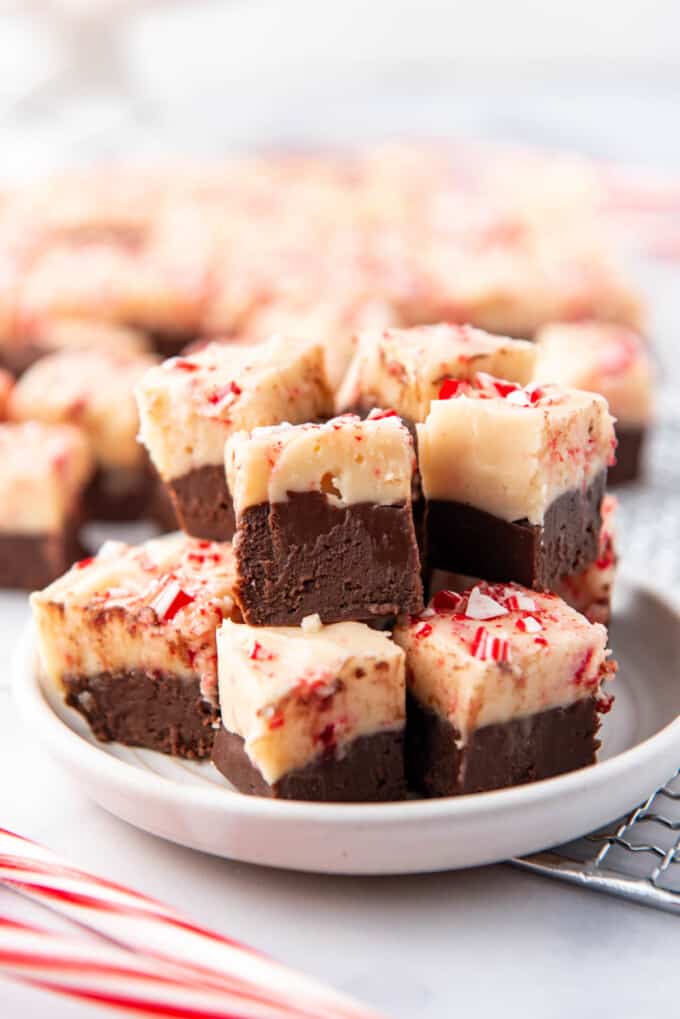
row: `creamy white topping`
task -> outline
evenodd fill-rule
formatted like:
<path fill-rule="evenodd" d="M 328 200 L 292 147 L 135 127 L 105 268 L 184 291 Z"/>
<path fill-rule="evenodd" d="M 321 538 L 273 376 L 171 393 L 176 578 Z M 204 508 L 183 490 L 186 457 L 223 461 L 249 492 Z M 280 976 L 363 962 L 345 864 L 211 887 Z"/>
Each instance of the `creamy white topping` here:
<path fill-rule="evenodd" d="M 433 401 L 426 423 L 418 425 L 418 455 L 424 493 L 428 499 L 462 502 L 508 521 L 525 520 L 539 525 L 552 502 L 565 492 L 586 487 L 612 462 L 615 440 L 612 420 L 605 400 L 599 395 L 551 386 L 521 388 L 483 375 L 472 385 L 452 386 L 451 398 Z"/>
<path fill-rule="evenodd" d="M 561 323 L 548 326 L 541 330 L 537 338 L 538 357 L 534 376 L 537 382 L 558 381 L 563 385 L 599 393 L 607 399 L 610 410 L 621 426 L 644 426 L 649 423 L 652 413 L 653 370 L 648 349 L 638 335 L 620 326 L 589 322 L 585 323 Z"/>
<path fill-rule="evenodd" d="M 331 748 L 337 752 L 359 736 L 403 727 L 405 716 L 404 653 L 386 635 L 355 622 L 334 624 L 311 632 L 296 628 L 257 628 L 225 620 L 218 632 L 219 686 L 222 721 L 226 729 L 243 737 L 247 755 L 270 785 L 291 770 L 300 768 Z"/>
<path fill-rule="evenodd" d="M 286 501 L 289 492 L 322 492 L 333 505 L 349 505 L 368 502 L 389 505 L 410 501 L 415 459 L 412 437 L 397 416 L 382 416 L 377 415 L 364 421 L 353 415 L 345 415 L 323 424 L 282 425 L 236 434 L 228 441 L 225 454 L 227 478 L 237 516 L 252 505 Z"/>
<path fill-rule="evenodd" d="M 15 420 L 37 419 L 47 423 L 71 423 L 81 428 L 89 440 L 94 457 L 105 468 L 141 468 L 145 461 L 145 454 L 137 439 L 139 423 L 134 391 L 135 385 L 148 369 L 157 363 L 157 359 L 150 354 L 100 350 L 76 350 L 58 352 L 39 359 L 16 383 L 9 405 L 9 416 Z"/>
<path fill-rule="evenodd" d="M 568 705 L 598 692 L 606 659 L 607 632 L 603 626 L 590 622 L 555 596 L 528 590 L 516 585 L 492 585 L 481 583 L 466 593 L 440 592 L 421 616 L 395 628 L 394 639 L 407 653 L 407 682 L 417 699 L 450 721 L 465 742 L 476 729 Z M 481 618 L 469 603 L 481 595 L 498 605 L 498 614 Z"/>
<path fill-rule="evenodd" d="M 0 424 L 0 530 L 11 533 L 32 534 L 60 532 L 68 518 L 75 510 L 82 491 L 93 471 L 93 462 L 86 437 L 77 429 L 67 425 L 46 425 L 36 422 L 21 424 Z"/>
<path fill-rule="evenodd" d="M 137 669 L 152 675 L 162 672 L 181 677 L 199 676 L 203 695 L 215 702 L 217 681 L 215 630 L 222 620 L 236 612 L 232 596 L 235 572 L 231 545 L 198 540 L 176 532 L 134 547 L 120 542 L 106 542 L 96 557 L 81 561 L 43 591 L 31 595 L 31 604 L 37 624 L 43 665 L 50 680 L 60 686 L 65 676 L 88 676 Z"/>
<path fill-rule="evenodd" d="M 357 350 L 337 399 L 338 409 L 370 408 L 376 406 L 393 407 L 405 418 L 413 422 L 423 422 L 433 400 L 437 399 L 442 384 L 447 378 L 470 379 L 480 370 L 524 384 L 530 381 L 534 369 L 535 347 L 529 342 L 493 335 L 468 326 L 440 324 L 406 329 L 388 329 L 381 332 L 364 333 L 359 338 Z"/>
<path fill-rule="evenodd" d="M 224 464 L 225 439 L 236 432 L 287 421 L 296 423 L 327 416 L 333 405 L 325 374 L 323 349 L 316 343 L 274 337 L 261 344 L 212 343 L 191 356 L 171 359 L 147 373 L 136 389 L 141 423 L 140 436 L 161 476 L 166 480 L 177 478 L 200 466 Z"/>

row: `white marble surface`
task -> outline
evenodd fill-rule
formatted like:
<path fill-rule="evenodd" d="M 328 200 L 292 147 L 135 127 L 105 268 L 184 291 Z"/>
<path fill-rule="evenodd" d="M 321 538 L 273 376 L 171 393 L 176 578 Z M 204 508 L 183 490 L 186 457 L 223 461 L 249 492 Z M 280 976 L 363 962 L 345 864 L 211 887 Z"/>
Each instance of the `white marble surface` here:
<path fill-rule="evenodd" d="M 670 916 L 522 873 L 507 865 L 440 875 L 398 878 L 338 878 L 287 873 L 211 858 L 138 832 L 89 802 L 63 777 L 24 728 L 7 688 L 12 640 L 25 609 L 17 595 L 14 611 L 2 613 L 3 656 L 0 671 L 0 824 L 45 843 L 82 866 L 168 901 L 198 920 L 245 941 L 380 1008 L 392 1019 L 445 1019 L 462 1010 L 481 1018 L 501 1014 L 507 1019 L 608 1015 L 623 1019 L 672 1014 L 671 1001 L 680 989 L 677 961 L 677 922 Z M 0 983 L 1 1019 L 70 1019 L 98 1015 L 100 1010 L 7 983 Z M 0 890 L 0 911 L 28 920 L 27 905 L 11 893 Z"/>

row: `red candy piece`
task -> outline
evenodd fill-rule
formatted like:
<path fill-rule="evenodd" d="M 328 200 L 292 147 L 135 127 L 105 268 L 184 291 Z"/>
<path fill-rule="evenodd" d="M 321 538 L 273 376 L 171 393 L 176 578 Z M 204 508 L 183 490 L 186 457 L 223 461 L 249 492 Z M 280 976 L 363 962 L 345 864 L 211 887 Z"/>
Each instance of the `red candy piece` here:
<path fill-rule="evenodd" d="M 188 360 L 184 359 L 177 359 L 175 362 L 175 368 L 188 372 L 193 372 L 198 370 L 198 365 Z"/>
<path fill-rule="evenodd" d="M 438 399 L 443 400 L 451 399 L 459 394 L 465 384 L 461 379 L 445 379 L 441 386 L 438 395 Z"/>
<path fill-rule="evenodd" d="M 179 611 L 184 607 L 194 601 L 194 597 L 182 590 L 176 580 L 172 580 L 163 587 L 151 604 L 161 622 L 166 622 L 172 620 Z"/>
<path fill-rule="evenodd" d="M 74 568 L 78 569 L 82 569 L 87 567 L 93 562 L 95 557 L 91 556 L 83 559 L 74 563 Z"/>
<path fill-rule="evenodd" d="M 215 404 L 222 402 L 228 396 L 236 397 L 240 395 L 242 390 L 235 382 L 231 381 L 223 387 L 220 387 L 207 396 L 208 402 Z"/>
<path fill-rule="evenodd" d="M 499 637 L 493 637 L 485 627 L 479 626 L 475 634 L 471 647 L 471 654 L 475 657 L 481 660 L 492 660 L 496 662 L 510 662 L 510 646 L 508 641 Z"/>
<path fill-rule="evenodd" d="M 378 420 L 391 417 L 396 417 L 398 416 L 396 411 L 392 409 L 383 410 L 375 409 L 370 412 L 368 416 L 368 420 Z"/>
<path fill-rule="evenodd" d="M 264 648 L 258 641 L 254 641 L 248 657 L 252 660 L 271 660 L 275 657 L 274 654 Z"/>
<path fill-rule="evenodd" d="M 432 632 L 432 628 L 431 624 L 427 623 L 423 623 L 419 628 L 414 634 L 415 638 L 422 639 L 428 637 Z"/>
<path fill-rule="evenodd" d="M 461 595 L 456 592 L 448 590 L 443 590 L 434 595 L 432 602 L 432 606 L 436 613 L 441 613 L 456 612 L 461 609 L 465 599 Z"/>

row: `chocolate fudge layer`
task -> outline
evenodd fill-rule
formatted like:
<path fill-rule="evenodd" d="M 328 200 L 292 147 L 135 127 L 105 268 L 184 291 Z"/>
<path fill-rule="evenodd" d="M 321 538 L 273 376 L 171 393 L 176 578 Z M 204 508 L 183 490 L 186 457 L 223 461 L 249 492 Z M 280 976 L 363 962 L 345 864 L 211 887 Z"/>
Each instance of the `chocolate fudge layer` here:
<path fill-rule="evenodd" d="M 419 557 L 411 507 L 411 491 L 414 466 L 413 443 L 408 431 L 393 413 L 376 412 L 364 421 L 349 414 L 320 425 L 280 426 L 235 435 L 226 447 L 227 476 L 234 500 L 237 526 L 234 545 L 239 577 L 234 591 L 246 621 L 255 625 L 293 626 L 308 615 L 318 613 L 324 623 L 374 619 L 421 610 L 422 598 Z"/>
<path fill-rule="evenodd" d="M 78 531 L 82 518 L 83 495 L 93 471 L 93 464 L 87 441 L 80 431 L 68 425 L 43 425 L 36 421 L 22 424 L 1 424 L 0 432 L 0 586 L 30 589 L 48 584 L 67 569 L 82 552 L 78 539 Z"/>
<path fill-rule="evenodd" d="M 630 330 L 606 323 L 586 322 L 582 323 L 562 323 L 546 326 L 539 334 L 537 343 L 538 353 L 535 375 L 536 382 L 559 380 L 561 384 L 599 393 L 607 399 L 610 411 L 616 420 L 617 449 L 616 464 L 610 468 L 609 484 L 633 480 L 639 476 L 641 450 L 653 417 L 653 370 L 649 348 L 639 336 Z"/>
<path fill-rule="evenodd" d="M 562 577 L 579 572 L 597 559 L 601 504 L 605 490 L 607 473 L 603 470 L 585 490 L 572 490 L 557 497 L 547 509 L 542 524 L 531 524 L 527 520 L 507 521 L 469 505 L 448 501 L 430 500 L 426 503 L 425 518 L 427 558 L 439 568 L 472 576 L 482 576 L 491 581 L 513 581 L 537 589 L 554 590 Z"/>
<path fill-rule="evenodd" d="M 152 481 L 146 453 L 137 440 L 139 422 L 134 393 L 134 385 L 148 369 L 157 363 L 153 356 L 145 353 L 101 349 L 61 351 L 42 358 L 25 373 L 15 387 L 9 402 L 9 416 L 15 420 L 37 419 L 45 421 L 76 424 L 87 438 L 97 465 L 97 470 L 85 497 L 86 511 L 91 518 L 109 520 L 132 520 L 144 515 L 149 501 Z"/>
<path fill-rule="evenodd" d="M 602 501 L 601 512 L 601 525 L 599 534 L 597 558 L 582 571 L 563 576 L 554 590 L 570 605 L 583 614 L 592 622 L 597 622 L 608 625 L 611 614 L 611 603 L 618 562 L 616 523 L 617 499 L 607 494 Z"/>
<path fill-rule="evenodd" d="M 196 758 L 208 756 L 212 743 L 212 726 L 218 717 L 215 630 L 222 620 L 235 612 L 232 592 L 235 573 L 230 545 L 200 541 L 175 533 L 134 547 L 118 542 L 107 542 L 96 556 L 76 563 L 66 575 L 30 598 L 38 629 L 42 662 L 49 679 L 63 692 L 68 703 L 84 714 L 97 737 Z"/>
<path fill-rule="evenodd" d="M 405 795 L 404 776 L 404 737 L 402 732 L 381 733 L 357 738 L 338 757 L 332 750 L 299 769 L 290 771 L 270 786 L 249 759 L 242 738 L 220 727 L 215 736 L 212 758 L 214 765 L 242 793 L 273 798 L 328 802 L 387 802 L 403 799 Z"/>
<path fill-rule="evenodd" d="M 617 422 L 616 429 L 617 440 L 616 461 L 608 470 L 608 484 L 614 486 L 639 480 L 643 474 L 644 452 L 646 446 L 648 433 L 647 428 L 626 427 Z"/>
<path fill-rule="evenodd" d="M 83 714 L 96 738 L 104 742 L 115 741 L 131 746 L 138 746 L 185 758 L 202 759 L 210 756 L 219 713 L 217 708 L 201 695 L 199 678 L 169 674 L 151 675 L 144 670 L 132 669 L 128 671 L 83 676 L 64 674 L 63 679 L 65 702 Z"/>
<path fill-rule="evenodd" d="M 616 670 L 615 664 L 607 661 L 607 633 L 603 626 L 591 623 L 553 594 L 540 594 L 519 586 L 481 583 L 462 593 L 444 590 L 435 595 L 425 613 L 396 628 L 394 638 L 406 651 L 409 697 L 406 746 L 407 773 L 413 785 L 428 795 L 439 796 L 475 792 L 546 778 L 593 762 L 598 745 L 599 713 L 608 710 L 611 698 L 601 693 L 601 683 Z"/>
<path fill-rule="evenodd" d="M 261 628 L 225 621 L 218 633 L 219 688 L 223 722 L 214 742 L 213 763 L 242 792 L 271 797 L 344 801 L 400 799 L 405 795 L 403 749 L 405 710 L 404 653 L 386 635 L 355 622 L 322 626 L 318 616 L 307 618 L 302 627 Z"/>
<path fill-rule="evenodd" d="M 186 357 L 172 359 L 148 373 L 136 389 L 141 421 L 141 437 L 158 472 L 168 486 L 181 527 L 196 537 L 225 540 L 233 536 L 234 516 L 224 470 L 224 442 L 235 432 L 286 421 L 317 420 L 331 412 L 332 399 L 325 375 L 324 353 L 320 344 L 275 338 L 259 344 L 212 343 Z"/>
<path fill-rule="evenodd" d="M 613 421 L 601 396 L 551 385 L 522 387 L 480 373 L 472 382 L 446 381 L 424 424 L 418 425 L 419 464 L 425 500 L 425 537 L 428 560 L 433 567 L 494 580 L 512 580 L 539 588 L 551 588 L 561 576 L 581 570 L 596 558 L 602 496 L 615 445 Z"/>
<path fill-rule="evenodd" d="M 466 794 L 510 787 L 556 776 L 593 763 L 600 745 L 597 735 L 600 725 L 597 698 L 588 697 L 565 708 L 556 708 L 527 717 L 477 729 L 465 743 L 454 725 L 410 695 L 407 701 L 406 755 L 408 784 L 412 788 L 434 797 Z"/>
<path fill-rule="evenodd" d="M 424 421 L 445 380 L 451 378 L 471 380 L 480 370 L 522 384 L 530 382 L 534 371 L 536 352 L 535 344 L 502 336 L 496 336 L 468 326 L 443 324 L 404 329 L 387 329 L 380 332 L 366 332 L 360 335 L 353 359 L 337 398 L 338 409 L 366 413 L 374 407 L 391 407 L 410 423 Z"/>

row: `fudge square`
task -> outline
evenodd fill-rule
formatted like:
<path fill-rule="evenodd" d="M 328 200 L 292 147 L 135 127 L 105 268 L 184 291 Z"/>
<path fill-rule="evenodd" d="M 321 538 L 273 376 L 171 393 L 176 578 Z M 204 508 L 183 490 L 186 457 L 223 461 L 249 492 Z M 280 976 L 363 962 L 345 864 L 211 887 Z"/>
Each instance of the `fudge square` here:
<path fill-rule="evenodd" d="M 560 577 L 578 572 L 596 559 L 600 526 L 600 506 L 604 492 L 608 464 L 612 462 L 615 446 L 613 420 L 601 395 L 549 385 L 523 387 L 479 372 L 473 381 L 445 380 L 425 422 L 418 425 L 419 466 L 426 503 L 425 532 L 428 561 L 433 567 L 496 581 L 513 581 L 539 589 L 552 589 Z"/>
<path fill-rule="evenodd" d="M 616 420 L 617 451 L 616 462 L 609 470 L 608 483 L 613 484 L 634 480 L 640 476 L 643 449 L 652 417 L 653 370 L 648 348 L 638 334 L 619 326 L 603 323 L 585 322 L 581 323 L 562 323 L 546 326 L 537 336 L 538 355 L 535 374 L 535 381 L 558 381 L 562 384 L 599 393 L 607 399 L 610 411 Z"/>
<path fill-rule="evenodd" d="M 536 353 L 534 343 L 490 334 L 467 325 L 438 324 L 407 329 L 388 329 L 381 332 L 366 332 L 360 336 L 353 360 L 338 395 L 338 409 L 365 413 L 374 407 L 392 407 L 408 422 L 421 422 L 425 420 L 432 400 L 437 399 L 442 385 L 449 378 L 471 380 L 477 372 L 482 371 L 523 384 L 529 383 L 533 375 Z"/>
<path fill-rule="evenodd" d="M 215 628 L 235 611 L 232 593 L 234 575 L 231 547 L 175 533 L 135 546 L 113 541 L 106 542 L 96 556 L 77 562 L 66 574 L 31 599 L 43 665 L 49 680 L 62 691 L 67 704 L 81 712 L 98 739 L 153 749 L 187 758 L 204 758 L 210 755 L 218 714 Z"/>
<path fill-rule="evenodd" d="M 347 414 L 323 424 L 281 425 L 233 435 L 226 448 L 226 471 L 236 516 L 234 547 L 238 575 L 234 592 L 246 622 L 255 625 L 293 626 L 306 616 L 318 613 L 324 623 L 377 620 L 405 612 L 418 612 L 423 605 L 420 566 L 411 502 L 415 455 L 410 433 L 394 412 L 374 411 L 366 420 Z"/>
<path fill-rule="evenodd" d="M 324 801 L 383 801 L 401 799 L 405 795 L 403 749 L 405 714 L 404 652 L 385 634 L 353 621 L 322 627 L 317 616 L 307 618 L 302 627 L 261 628 L 225 621 L 217 634 L 222 725 L 216 733 L 212 761 L 221 773 L 240 791 L 267 797 Z"/>
<path fill-rule="evenodd" d="M 79 430 L 69 425 L 45 425 L 35 421 L 22 424 L 5 423 L 0 427 L 0 586 L 30 589 L 45 586 L 62 573 L 82 554 L 78 533 L 82 518 L 82 497 L 93 471 L 93 463 L 87 440 Z"/>
<path fill-rule="evenodd" d="M 393 638 L 406 651 L 408 696 L 406 746 L 407 781 L 429 796 L 446 796 L 495 789 L 547 778 L 594 762 L 598 745 L 599 715 L 611 707 L 611 698 L 601 692 L 602 681 L 615 672 L 616 664 L 607 660 L 607 632 L 601 624 L 592 624 L 555 595 L 531 591 L 516 585 L 491 585 L 482 583 L 461 594 L 450 591 L 439 591 L 423 614 L 397 626 Z"/>
<path fill-rule="evenodd" d="M 328 417 L 332 412 L 332 397 L 326 380 L 323 349 L 319 344 L 275 337 L 258 344 L 211 343 L 189 356 L 169 360 L 147 373 L 136 390 L 141 422 L 140 436 L 148 450 L 152 461 L 170 491 L 181 528 L 193 536 L 216 540 L 231 540 L 235 527 L 233 508 L 225 477 L 224 460 L 225 441 L 235 432 L 287 421 L 295 423 Z"/>
<path fill-rule="evenodd" d="M 96 462 L 96 473 L 86 493 L 86 508 L 88 517 L 107 520 L 133 520 L 144 514 L 151 499 L 153 478 L 145 450 L 137 440 L 139 424 L 134 392 L 135 384 L 158 359 L 144 352 L 102 350 L 57 352 L 42 358 L 26 371 L 16 385 L 9 402 L 9 416 L 17 421 L 35 419 L 47 422 L 71 423 L 78 426 L 87 437 Z"/>

